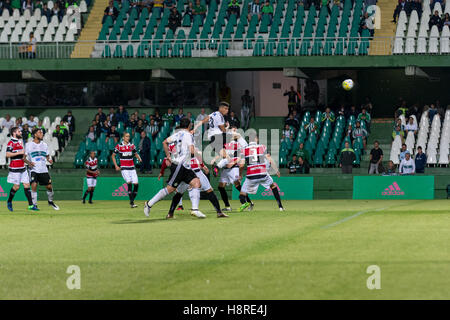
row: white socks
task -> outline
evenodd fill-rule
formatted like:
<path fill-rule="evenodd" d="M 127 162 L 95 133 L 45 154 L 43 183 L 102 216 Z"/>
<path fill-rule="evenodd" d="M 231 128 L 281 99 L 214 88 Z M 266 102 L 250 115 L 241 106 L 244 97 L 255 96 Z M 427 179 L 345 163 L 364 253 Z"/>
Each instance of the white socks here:
<path fill-rule="evenodd" d="M 54 194 L 53 189 L 52 191 L 48 191 L 47 189 L 48 200 L 49 202 L 53 202 L 53 198 Z"/>
<path fill-rule="evenodd" d="M 34 205 L 37 205 L 37 191 L 31 191 L 32 201 Z"/>
<path fill-rule="evenodd" d="M 178 206 L 182 206 L 182 198 L 181 198 L 178 204 Z"/>
<path fill-rule="evenodd" d="M 169 194 L 167 190 L 167 188 L 164 188 L 160 190 L 152 199 L 148 201 L 148 205 L 151 207 L 159 201 L 163 199 Z"/>
<path fill-rule="evenodd" d="M 198 210 L 199 206 L 200 196 L 200 189 L 198 188 L 193 188 L 189 191 L 189 195 L 191 200 L 192 206 L 192 210 Z"/>

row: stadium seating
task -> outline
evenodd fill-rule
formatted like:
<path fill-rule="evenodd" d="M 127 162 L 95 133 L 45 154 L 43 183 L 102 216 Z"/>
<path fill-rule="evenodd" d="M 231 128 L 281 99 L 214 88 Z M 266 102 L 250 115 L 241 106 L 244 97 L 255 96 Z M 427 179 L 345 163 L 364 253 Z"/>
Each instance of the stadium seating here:
<path fill-rule="evenodd" d="M 55 163 L 58 159 L 60 154 L 63 150 L 59 150 L 58 139 L 52 135 L 53 131 L 56 129 L 56 125 L 60 125 L 61 117 L 55 117 L 55 121 L 51 122 L 49 117 L 44 117 L 42 125 L 46 130 L 43 140 L 48 145 L 49 153 Z M 0 134 L 0 166 L 3 167 L 7 164 L 6 153 L 6 146 L 10 139 L 8 130 L 3 130 Z M 26 117 L 22 117 L 22 122 L 25 123 L 28 121 Z M 34 119 L 37 123 L 39 121 L 39 117 L 34 117 Z M 17 117 L 11 117 L 11 120 L 15 122 Z M 0 116 L 0 124 L 4 118 Z M 32 138 L 28 138 L 28 142 L 32 140 Z M 47 162 L 47 166 L 51 164 Z"/>
<path fill-rule="evenodd" d="M 350 116 L 347 120 L 344 116 L 337 117 L 334 123 L 328 120 L 321 122 L 322 113 L 318 110 L 314 116 L 315 121 L 318 125 L 318 129 L 315 132 L 307 134 L 304 126 L 310 122 L 311 115 L 310 112 L 305 112 L 301 122 L 300 128 L 292 144 L 289 139 L 285 139 L 281 142 L 280 149 L 279 162 L 281 167 L 285 167 L 292 157 L 299 149 L 300 143 L 304 143 L 304 147 L 308 152 L 311 158 L 307 161 L 314 167 L 334 167 L 338 162 L 339 156 L 341 151 L 344 147 L 346 141 L 352 143 L 351 139 L 345 136 L 346 129 L 350 123 L 354 129 L 356 124 L 356 120 L 354 116 Z M 364 153 L 363 139 L 359 138 L 354 140 L 353 148 L 355 152 L 356 159 L 353 164 L 358 167 L 361 162 L 361 158 Z M 361 127 L 366 129 L 366 124 L 362 120 Z"/>
<path fill-rule="evenodd" d="M 432 11 L 430 7 L 430 0 L 424 0 L 422 3 L 422 14 L 420 19 L 416 10 L 412 11 L 408 18 L 405 11 L 401 11 L 397 23 L 393 52 L 395 54 L 446 54 L 450 53 L 450 33 L 449 26 L 444 26 L 440 32 L 436 25 L 429 29 L 429 21 L 432 14 L 437 10 L 440 16 L 446 13 L 450 13 L 450 2 L 446 3 L 444 10 L 439 2 L 435 2 L 433 9 Z"/>
<path fill-rule="evenodd" d="M 129 3 L 124 1 L 121 6 L 116 0 L 114 4 L 120 13 L 116 20 L 106 19 L 99 34 L 92 57 L 114 58 L 147 57 L 172 57 L 253 56 L 316 55 L 368 55 L 370 31 L 364 30 L 359 34 L 360 21 L 364 11 L 363 0 L 356 0 L 353 8 L 351 0 L 345 0 L 342 11 L 338 6 L 333 6 L 330 15 L 326 7 L 316 8 L 312 5 L 307 11 L 294 0 L 271 0 L 275 9 L 271 26 L 267 15 L 259 21 L 255 15 L 247 22 L 249 0 L 241 0 L 241 14 L 238 20 L 234 14 L 227 21 L 226 16 L 228 1 L 222 1 L 218 5 L 216 0 L 211 0 L 204 21 L 197 15 L 192 21 L 187 16 L 183 18 L 181 27 L 177 29 L 175 34 L 168 28 L 169 10 L 165 8 L 159 21 L 157 15 L 144 8 L 139 15 L 137 8 L 130 9 Z M 177 10 L 184 15 L 186 4 L 182 1 L 177 1 Z"/>

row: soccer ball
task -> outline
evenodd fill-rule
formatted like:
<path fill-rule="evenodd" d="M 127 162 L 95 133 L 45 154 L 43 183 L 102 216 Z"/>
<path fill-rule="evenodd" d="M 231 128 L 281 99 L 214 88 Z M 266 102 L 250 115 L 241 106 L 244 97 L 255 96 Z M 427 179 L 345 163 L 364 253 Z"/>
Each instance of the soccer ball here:
<path fill-rule="evenodd" d="M 349 79 L 347 79 L 343 81 L 342 84 L 343 89 L 347 91 L 351 90 L 353 88 L 354 84 L 353 80 Z"/>

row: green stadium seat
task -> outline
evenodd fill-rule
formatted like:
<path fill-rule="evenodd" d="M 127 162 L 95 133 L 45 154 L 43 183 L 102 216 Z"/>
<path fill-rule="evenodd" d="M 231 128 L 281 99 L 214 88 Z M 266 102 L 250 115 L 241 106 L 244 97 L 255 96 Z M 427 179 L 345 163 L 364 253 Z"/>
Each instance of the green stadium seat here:
<path fill-rule="evenodd" d="M 116 58 L 121 58 L 123 57 L 122 46 L 118 44 L 117 44 L 115 49 L 113 57 Z"/>
<path fill-rule="evenodd" d="M 125 57 L 128 58 L 133 58 L 134 56 L 134 49 L 132 44 L 129 44 L 126 49 Z"/>
<path fill-rule="evenodd" d="M 111 58 L 111 49 L 109 45 L 105 45 L 103 53 L 102 52 L 102 57 L 105 58 Z"/>

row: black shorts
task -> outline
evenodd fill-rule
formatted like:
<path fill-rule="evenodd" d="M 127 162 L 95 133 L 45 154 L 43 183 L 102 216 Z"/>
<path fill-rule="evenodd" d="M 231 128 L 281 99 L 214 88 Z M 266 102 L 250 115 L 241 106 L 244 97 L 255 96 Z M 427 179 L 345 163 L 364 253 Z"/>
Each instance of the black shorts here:
<path fill-rule="evenodd" d="M 30 183 L 39 183 L 39 185 L 44 186 L 46 186 L 52 183 L 49 173 L 41 173 L 31 172 L 31 178 Z"/>
<path fill-rule="evenodd" d="M 168 180 L 168 185 L 173 187 L 176 188 L 182 182 L 186 182 L 184 183 L 189 184 L 193 179 L 197 178 L 196 174 L 190 169 L 185 168 L 181 163 L 177 165 L 172 163 L 170 168 L 171 172 L 171 173 Z"/>

